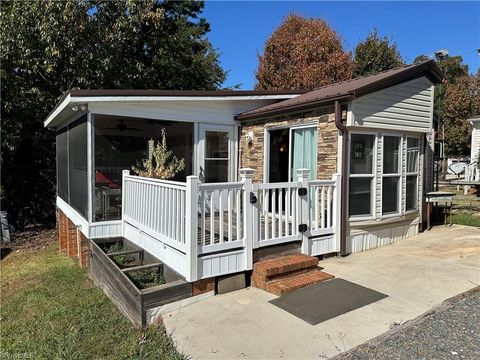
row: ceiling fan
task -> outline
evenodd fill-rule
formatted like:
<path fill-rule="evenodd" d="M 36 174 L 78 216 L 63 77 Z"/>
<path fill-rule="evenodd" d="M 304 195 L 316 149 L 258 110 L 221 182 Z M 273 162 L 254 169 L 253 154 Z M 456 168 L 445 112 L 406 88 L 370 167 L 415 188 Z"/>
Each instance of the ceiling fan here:
<path fill-rule="evenodd" d="M 133 131 L 141 131 L 143 130 L 133 127 L 128 127 L 128 126 L 124 124 L 124 120 L 119 120 L 119 124 L 112 128 L 107 128 L 107 130 L 117 130 L 120 132 L 122 132 L 126 130 Z"/>

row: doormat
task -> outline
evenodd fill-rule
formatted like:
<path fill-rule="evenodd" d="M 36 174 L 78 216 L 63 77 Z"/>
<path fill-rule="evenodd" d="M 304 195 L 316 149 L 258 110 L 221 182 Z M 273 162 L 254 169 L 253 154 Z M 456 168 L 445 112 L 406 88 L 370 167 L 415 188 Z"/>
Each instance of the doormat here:
<path fill-rule="evenodd" d="M 319 283 L 284 295 L 269 302 L 284 310 L 313 325 L 314 325 L 356 309 L 380 300 L 389 296 L 373 290 L 339 278 L 336 278 L 329 281 Z"/>

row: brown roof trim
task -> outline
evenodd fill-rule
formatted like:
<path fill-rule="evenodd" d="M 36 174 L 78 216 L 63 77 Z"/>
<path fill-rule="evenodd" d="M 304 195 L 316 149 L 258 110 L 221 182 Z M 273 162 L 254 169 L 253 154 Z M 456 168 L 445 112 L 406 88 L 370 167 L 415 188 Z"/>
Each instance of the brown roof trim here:
<path fill-rule="evenodd" d="M 443 79 L 443 74 L 433 60 L 429 60 L 420 63 L 405 66 L 364 77 L 349 80 L 318 88 L 308 92 L 295 98 L 282 101 L 245 112 L 236 116 L 236 120 L 249 120 L 281 113 L 296 111 L 321 105 L 333 104 L 336 101 L 347 101 L 410 80 L 417 78 L 421 76 L 425 76 L 434 83 L 440 83 Z"/>
<path fill-rule="evenodd" d="M 280 95 L 292 95 L 303 94 L 309 91 L 305 89 L 293 90 L 180 90 L 136 89 L 80 89 L 76 90 L 71 90 L 66 94 L 72 97 L 107 97 L 118 96 L 122 97 L 137 96 L 144 97 L 142 96 L 176 97 L 214 97 L 237 96 L 257 96 Z"/>
<path fill-rule="evenodd" d="M 272 116 L 299 111 L 309 110 L 309 109 L 327 105 L 333 105 L 337 101 L 342 102 L 352 100 L 355 96 L 352 94 L 341 94 L 337 95 L 304 103 L 300 103 L 286 107 L 278 107 L 273 109 L 265 110 L 260 112 L 239 114 L 240 115 L 235 116 L 235 120 L 247 121 L 245 120 L 257 119 L 261 117 L 267 117 Z"/>

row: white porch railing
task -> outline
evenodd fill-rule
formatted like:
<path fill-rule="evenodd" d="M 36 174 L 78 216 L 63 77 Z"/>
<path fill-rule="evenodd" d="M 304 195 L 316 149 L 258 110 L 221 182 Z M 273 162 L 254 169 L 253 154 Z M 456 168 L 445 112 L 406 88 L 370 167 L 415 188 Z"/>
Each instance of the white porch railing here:
<path fill-rule="evenodd" d="M 186 251 L 186 219 L 185 215 L 186 207 L 186 192 L 187 188 L 186 183 L 161 180 L 128 175 L 124 172 L 123 176 L 122 209 L 122 220 L 142 229 L 142 231 L 158 239 L 176 249 L 182 251 Z"/>
<path fill-rule="evenodd" d="M 472 182 L 476 181 L 480 181 L 480 169 L 478 168 L 476 163 L 470 163 L 465 169 L 465 181 Z"/>
<path fill-rule="evenodd" d="M 240 169 L 241 181 L 237 182 L 204 184 L 195 176 L 189 176 L 186 183 L 152 179 L 129 175 L 127 171 L 123 173 L 122 218 L 123 233 L 125 237 L 143 247 L 185 277 L 189 281 L 248 270 L 253 268 L 253 248 L 295 241 L 300 241 L 304 253 L 314 255 L 337 251 L 339 246 L 337 233 L 339 194 L 337 188 L 341 177 L 336 175 L 330 180 L 309 180 L 309 169 L 297 170 L 298 181 L 286 183 L 252 184 L 253 169 Z"/>

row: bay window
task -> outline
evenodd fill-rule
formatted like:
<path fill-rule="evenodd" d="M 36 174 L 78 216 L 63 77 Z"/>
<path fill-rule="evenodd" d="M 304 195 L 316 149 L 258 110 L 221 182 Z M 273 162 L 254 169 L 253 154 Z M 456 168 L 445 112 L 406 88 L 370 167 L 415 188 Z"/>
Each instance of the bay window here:
<path fill-rule="evenodd" d="M 419 139 L 417 138 L 407 137 L 406 168 L 406 203 L 405 205 L 406 211 L 414 210 L 418 208 L 418 184 L 419 162 Z"/>
<path fill-rule="evenodd" d="M 349 197 L 349 213 L 350 217 L 369 217 L 373 216 L 373 204 L 372 195 L 375 176 L 374 155 L 375 136 L 368 134 L 351 134 L 350 161 Z"/>
<path fill-rule="evenodd" d="M 401 175 L 401 138 L 398 136 L 383 136 L 383 161 L 382 184 L 382 215 L 395 214 L 400 213 L 400 201 L 401 197 L 400 193 Z"/>

